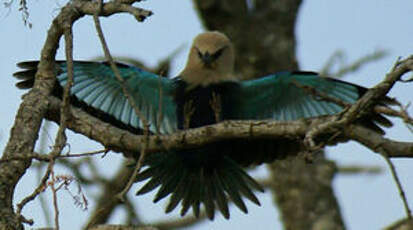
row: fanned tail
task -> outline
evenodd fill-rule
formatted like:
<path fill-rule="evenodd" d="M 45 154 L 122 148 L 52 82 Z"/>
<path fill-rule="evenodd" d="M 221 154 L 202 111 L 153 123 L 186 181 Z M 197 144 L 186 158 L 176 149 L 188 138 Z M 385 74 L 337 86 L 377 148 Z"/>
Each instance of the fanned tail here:
<path fill-rule="evenodd" d="M 185 152 L 173 152 L 153 154 L 147 161 L 149 167 L 138 175 L 136 181 L 150 180 L 135 194 L 141 195 L 160 187 L 154 199 L 154 203 L 170 195 L 170 199 L 165 211 L 167 213 L 172 212 L 180 203 L 182 208 L 180 213 L 183 217 L 191 207 L 195 216 L 199 217 L 201 204 L 204 206 L 206 214 L 210 220 L 214 219 L 215 209 L 218 209 L 227 220 L 230 216 L 228 202 L 230 200 L 240 209 L 246 214 L 248 211 L 243 199 L 244 197 L 256 204 L 260 205 L 259 201 L 252 191 L 255 190 L 263 192 L 262 187 L 252 178 L 235 162 L 228 157 L 223 155 L 219 156 L 213 153 L 200 153 L 200 150 L 187 151 Z"/>

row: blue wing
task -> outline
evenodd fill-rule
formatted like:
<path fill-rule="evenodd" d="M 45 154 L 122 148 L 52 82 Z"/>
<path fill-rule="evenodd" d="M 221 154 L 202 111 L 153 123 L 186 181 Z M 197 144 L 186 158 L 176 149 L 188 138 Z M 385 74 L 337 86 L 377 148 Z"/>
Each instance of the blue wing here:
<path fill-rule="evenodd" d="M 283 72 L 274 74 L 258 79 L 240 82 L 240 87 L 232 93 L 228 103 L 232 104 L 232 112 L 231 116 L 236 119 L 271 119 L 287 121 L 324 115 L 330 115 L 340 112 L 343 108 L 339 105 L 329 101 L 323 100 L 307 91 L 299 86 L 306 86 L 347 103 L 354 103 L 365 90 L 364 88 L 345 82 L 328 78 L 324 78 L 313 72 Z"/>
<path fill-rule="evenodd" d="M 71 90 L 71 94 L 75 95 L 77 99 L 96 109 L 105 113 L 126 125 L 135 128 L 144 129 L 142 121 L 136 113 L 130 102 L 124 94 L 120 83 L 116 78 L 111 68 L 107 63 L 80 61 L 74 61 L 74 84 Z M 121 77 L 124 79 L 127 90 L 132 97 L 141 114 L 149 124 L 150 131 L 155 133 L 159 132 L 163 134 L 175 132 L 177 128 L 176 121 L 176 107 L 174 102 L 173 95 L 175 85 L 173 80 L 161 77 L 153 73 L 148 72 L 136 67 L 118 63 L 117 66 L 120 72 Z M 16 85 L 20 88 L 28 88 L 32 83 L 34 74 L 36 71 L 37 62 L 22 62 L 17 65 L 28 70 L 15 73 L 15 76 L 26 81 L 21 82 Z M 61 86 L 65 86 L 68 79 L 66 62 L 59 60 L 56 64 L 56 74 L 58 81 Z"/>

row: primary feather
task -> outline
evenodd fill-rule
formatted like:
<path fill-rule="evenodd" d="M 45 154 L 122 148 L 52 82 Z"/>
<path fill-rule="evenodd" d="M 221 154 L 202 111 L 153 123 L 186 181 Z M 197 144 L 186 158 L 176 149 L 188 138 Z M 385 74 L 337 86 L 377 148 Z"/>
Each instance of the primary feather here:
<path fill-rule="evenodd" d="M 93 108 L 103 112 L 126 125 L 136 128 L 143 129 L 143 124 L 123 93 L 122 87 L 108 64 L 103 62 L 74 61 L 74 84 L 70 92 L 80 101 Z M 150 126 L 150 130 L 154 133 L 159 129 L 162 134 L 172 133 L 177 130 L 176 123 L 176 109 L 173 100 L 174 81 L 143 70 L 139 68 L 123 64 L 117 63 L 121 76 L 124 79 L 127 90 L 132 97 L 140 112 L 148 122 Z M 25 80 L 16 84 L 18 88 L 25 88 L 30 87 L 33 83 L 33 78 L 38 62 L 21 62 L 18 66 L 27 70 L 21 71 L 14 74 L 17 78 Z M 62 61 L 57 61 L 55 67 L 58 83 L 58 87 L 65 87 L 67 80 L 67 69 L 66 62 Z"/>

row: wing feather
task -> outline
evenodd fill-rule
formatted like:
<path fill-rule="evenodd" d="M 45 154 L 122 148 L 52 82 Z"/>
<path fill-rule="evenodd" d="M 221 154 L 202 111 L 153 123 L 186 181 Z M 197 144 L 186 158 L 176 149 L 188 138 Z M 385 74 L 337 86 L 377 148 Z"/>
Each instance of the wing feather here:
<path fill-rule="evenodd" d="M 138 116 L 132 106 L 132 102 L 124 94 L 121 84 L 116 77 L 108 64 L 103 62 L 74 61 L 74 84 L 70 92 L 80 101 L 112 117 L 126 125 L 130 125 L 134 128 L 140 129 L 144 128 L 142 122 Z M 174 80 L 168 79 L 132 66 L 116 63 L 128 91 L 140 112 L 149 123 L 151 132 L 155 132 L 158 130 L 162 133 L 170 133 L 176 131 L 177 127 L 176 122 L 176 108 L 173 96 L 175 88 Z M 32 61 L 19 63 L 18 66 L 26 70 L 16 73 L 15 76 L 19 77 L 27 82 L 34 78 L 34 74 L 27 77 L 29 73 L 35 73 L 38 62 Z M 57 60 L 55 70 L 59 84 L 63 87 L 67 84 L 67 69 L 66 62 Z M 162 117 L 159 125 L 157 118 Z"/>
<path fill-rule="evenodd" d="M 287 121 L 324 115 L 331 115 L 342 111 L 343 106 L 330 101 L 328 101 L 310 92 L 302 87 L 303 86 L 337 99 L 347 104 L 353 104 L 367 90 L 361 86 L 334 79 L 321 77 L 317 74 L 312 72 L 282 72 L 257 79 L 240 82 L 238 87 L 228 94 L 226 103 L 232 106 L 231 114 L 227 116 L 231 119 L 271 119 Z"/>

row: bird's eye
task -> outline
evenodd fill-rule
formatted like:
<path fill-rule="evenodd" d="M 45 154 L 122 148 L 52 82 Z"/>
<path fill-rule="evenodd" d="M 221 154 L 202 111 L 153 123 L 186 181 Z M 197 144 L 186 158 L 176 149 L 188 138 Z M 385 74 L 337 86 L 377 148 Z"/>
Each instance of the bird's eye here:
<path fill-rule="evenodd" d="M 222 54 L 223 52 L 227 47 L 226 46 L 220 49 L 212 55 L 213 57 L 213 59 L 215 59 L 219 58 Z"/>
<path fill-rule="evenodd" d="M 203 55 L 199 50 L 199 49 L 195 47 L 195 48 L 200 59 L 202 59 Z"/>

